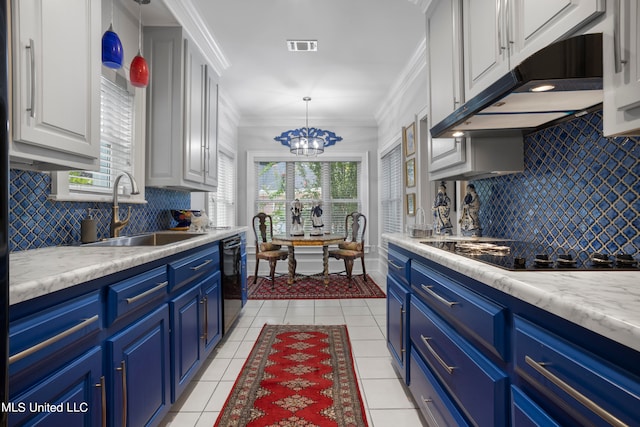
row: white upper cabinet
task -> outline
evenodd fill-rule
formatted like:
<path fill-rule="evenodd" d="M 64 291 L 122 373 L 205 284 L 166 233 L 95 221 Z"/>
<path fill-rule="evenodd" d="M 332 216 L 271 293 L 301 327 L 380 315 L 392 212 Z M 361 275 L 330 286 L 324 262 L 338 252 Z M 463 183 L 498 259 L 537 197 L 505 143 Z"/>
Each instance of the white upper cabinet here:
<path fill-rule="evenodd" d="M 542 48 L 556 41 L 567 37 L 605 11 L 605 0 L 463 0 L 464 70 L 464 93 L 467 100 L 476 95 L 525 59 Z"/>
<path fill-rule="evenodd" d="M 459 107 L 462 100 L 461 85 L 460 36 L 459 1 L 440 0 L 432 2 L 427 12 L 426 26 L 427 54 L 427 62 L 429 77 L 429 102 L 431 126 L 438 123 Z M 465 162 L 466 143 L 463 139 L 445 138 L 434 138 L 428 137 L 428 143 L 429 173 Z"/>
<path fill-rule="evenodd" d="M 172 188 L 190 191 L 214 191 L 217 185 L 217 76 L 195 44 L 187 37 L 181 27 L 151 27 L 145 29 L 145 52 L 151 71 L 147 107 L 147 146 L 146 185 L 151 186 Z"/>
<path fill-rule="evenodd" d="M 605 94 L 604 99 L 603 130 L 604 136 L 623 135 L 640 135 L 640 33 L 639 29 L 640 21 L 640 8 L 636 0 L 622 0 L 614 2 L 616 8 L 611 14 L 610 30 L 605 34 L 604 43 L 604 84 Z"/>
<path fill-rule="evenodd" d="M 12 140 L 10 145 L 11 167 L 41 170 L 84 169 L 97 169 L 100 145 L 100 84 L 101 62 L 101 3 L 91 0 L 68 0 L 63 2 L 46 0 L 15 0 L 11 2 L 12 14 L 12 112 Z"/>

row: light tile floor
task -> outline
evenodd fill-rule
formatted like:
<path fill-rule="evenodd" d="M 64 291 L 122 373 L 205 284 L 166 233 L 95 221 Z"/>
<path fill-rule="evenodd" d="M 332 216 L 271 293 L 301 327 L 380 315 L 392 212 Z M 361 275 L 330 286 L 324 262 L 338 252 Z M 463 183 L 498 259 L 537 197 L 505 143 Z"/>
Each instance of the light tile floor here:
<path fill-rule="evenodd" d="M 407 395 L 397 374 L 391 364 L 391 358 L 386 345 L 386 299 L 336 299 L 332 300 L 310 300 L 264 301 L 250 300 L 243 310 L 234 328 L 222 341 L 162 422 L 160 426 L 185 427 L 213 427 L 230 391 L 264 324 L 347 324 L 359 383 L 369 425 L 375 427 L 401 426 L 406 427 L 420 427 L 425 426 L 414 403 Z M 385 279 L 372 275 L 378 284 L 385 284 Z"/>

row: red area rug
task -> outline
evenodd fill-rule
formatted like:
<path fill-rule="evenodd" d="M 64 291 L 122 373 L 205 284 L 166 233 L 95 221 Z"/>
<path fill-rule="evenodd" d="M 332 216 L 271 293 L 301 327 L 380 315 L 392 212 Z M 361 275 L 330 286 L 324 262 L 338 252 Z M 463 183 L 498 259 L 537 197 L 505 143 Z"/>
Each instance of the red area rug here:
<path fill-rule="evenodd" d="M 322 275 L 316 276 L 298 276 L 295 283 L 291 285 L 287 284 L 287 275 L 277 277 L 273 288 L 270 279 L 262 277 L 253 285 L 253 276 L 248 277 L 248 298 L 258 300 L 293 299 L 334 299 L 357 298 L 385 298 L 385 294 L 375 282 L 368 275 L 366 283 L 361 275 L 353 276 L 350 288 L 346 275 L 330 274 L 328 286 L 324 284 Z"/>
<path fill-rule="evenodd" d="M 364 427 L 368 425 L 354 369 L 347 329 L 345 325 L 265 325 L 240 374 L 214 427 L 252 426 L 273 426 Z"/>

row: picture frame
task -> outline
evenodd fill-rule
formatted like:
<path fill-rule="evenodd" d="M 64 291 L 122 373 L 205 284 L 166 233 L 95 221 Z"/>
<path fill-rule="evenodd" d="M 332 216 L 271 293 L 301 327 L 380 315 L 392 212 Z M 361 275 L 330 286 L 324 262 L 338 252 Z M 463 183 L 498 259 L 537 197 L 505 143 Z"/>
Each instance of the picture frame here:
<path fill-rule="evenodd" d="M 415 158 L 411 158 L 405 162 L 405 180 L 407 188 L 415 187 L 416 183 L 416 175 Z"/>
<path fill-rule="evenodd" d="M 415 144 L 415 121 L 408 126 L 403 128 L 403 141 L 405 152 L 405 158 L 415 154 L 416 149 Z"/>
<path fill-rule="evenodd" d="M 416 202 L 415 193 L 409 193 L 411 194 L 406 194 L 406 207 L 407 215 L 410 216 L 415 216 L 416 212 Z"/>

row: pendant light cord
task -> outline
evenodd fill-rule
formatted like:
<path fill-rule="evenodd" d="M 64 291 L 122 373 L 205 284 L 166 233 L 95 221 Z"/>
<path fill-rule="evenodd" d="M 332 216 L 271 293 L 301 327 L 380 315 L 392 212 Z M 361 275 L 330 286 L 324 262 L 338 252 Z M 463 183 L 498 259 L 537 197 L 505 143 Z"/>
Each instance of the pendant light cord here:
<path fill-rule="evenodd" d="M 141 23 L 141 8 L 142 0 L 137 0 L 137 1 L 139 5 L 139 46 L 138 55 L 141 56 L 141 40 L 142 36 Z"/>

